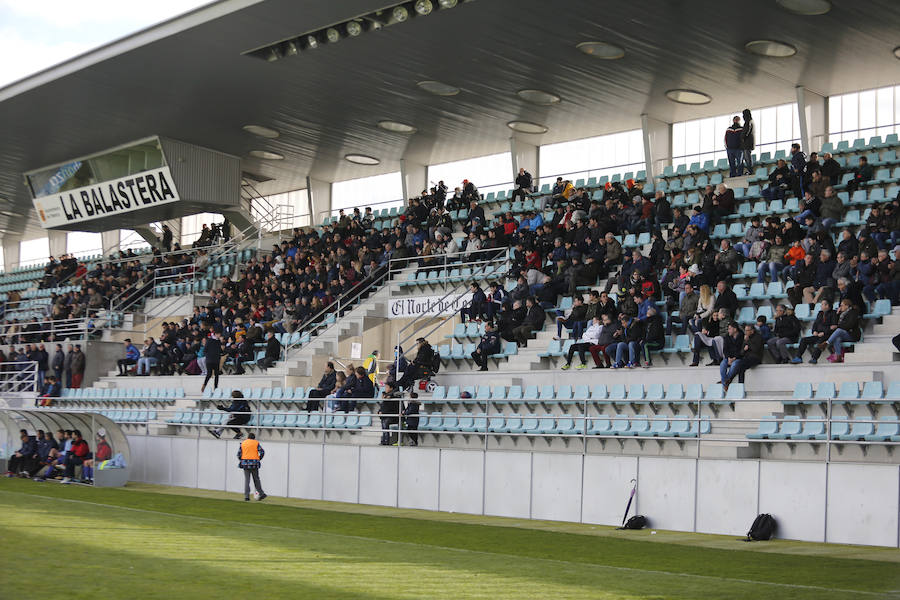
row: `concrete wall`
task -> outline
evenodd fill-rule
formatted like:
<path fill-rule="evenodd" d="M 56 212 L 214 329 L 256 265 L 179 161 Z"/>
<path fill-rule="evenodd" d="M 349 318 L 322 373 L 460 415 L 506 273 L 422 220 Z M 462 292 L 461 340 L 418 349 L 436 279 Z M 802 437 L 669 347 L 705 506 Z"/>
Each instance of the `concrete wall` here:
<path fill-rule="evenodd" d="M 883 465 L 621 456 L 341 445 L 264 441 L 266 456 L 261 474 L 267 493 L 279 496 L 511 517 L 591 523 L 619 526 L 633 479 L 639 484 L 631 514 L 645 514 L 652 528 L 744 536 L 757 513 L 771 512 L 779 523 L 778 538 L 897 547 L 900 503 L 900 467 Z M 237 442 L 154 436 L 129 436 L 134 462 L 131 477 L 144 482 L 240 492 L 243 482 L 235 457 Z"/>

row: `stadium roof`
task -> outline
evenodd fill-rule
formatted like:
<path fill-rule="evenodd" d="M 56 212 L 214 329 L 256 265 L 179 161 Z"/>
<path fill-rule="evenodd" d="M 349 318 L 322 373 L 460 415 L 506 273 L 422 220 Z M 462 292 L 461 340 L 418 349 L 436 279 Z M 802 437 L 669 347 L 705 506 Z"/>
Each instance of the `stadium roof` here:
<path fill-rule="evenodd" d="M 898 83 L 900 66 L 892 51 L 900 42 L 900 13 L 894 0 L 834 0 L 830 13 L 818 16 L 791 15 L 772 0 L 749 3 L 712 0 L 647 0 L 639 3 L 590 0 L 476 0 L 409 21 L 269 62 L 243 53 L 390 6 L 385 0 L 223 0 L 145 30 L 0 89 L 0 197 L 11 202 L 0 207 L 0 233 L 22 231 L 33 213 L 21 173 L 157 133 L 244 158 L 244 170 L 266 180 L 264 194 L 304 188 L 306 175 L 329 182 L 398 170 L 401 157 L 425 165 L 507 151 L 511 120 L 534 122 L 550 128 L 544 135 L 520 134 L 527 141 L 543 144 L 638 128 L 642 112 L 667 123 L 793 101 L 797 84 L 828 95 Z M 784 41 L 798 50 L 791 58 L 765 58 L 745 51 L 745 43 L 760 39 Z M 577 51 L 577 43 L 602 40 L 625 49 L 621 60 L 603 60 Z M 691 107 L 668 101 L 664 92 L 674 88 L 696 89 L 713 97 L 709 104 Z M 533 87 L 562 97 L 558 105 L 540 107 L 518 98 L 516 91 Z M 436 80 L 461 88 L 456 96 L 433 96 L 415 85 L 423 80 Z M 412 136 L 377 128 L 381 119 L 409 123 L 418 129 Z M 381 165 L 360 167 L 343 159 L 349 152 L 379 157 Z M 254 123 L 279 131 L 277 140 L 255 137 L 241 128 Z M 280 153 L 286 160 L 270 161 L 250 157 L 252 149 Z M 40 231 L 30 224 L 25 237 Z"/>

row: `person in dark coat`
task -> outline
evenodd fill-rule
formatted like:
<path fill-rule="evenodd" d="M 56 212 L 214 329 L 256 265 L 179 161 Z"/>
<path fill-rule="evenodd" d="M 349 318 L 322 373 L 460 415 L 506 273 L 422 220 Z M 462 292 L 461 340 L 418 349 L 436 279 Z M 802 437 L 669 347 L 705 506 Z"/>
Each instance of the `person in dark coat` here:
<path fill-rule="evenodd" d="M 484 334 L 475 350 L 471 353 L 471 357 L 480 368 L 479 371 L 488 371 L 488 359 L 491 355 L 500 353 L 501 350 L 500 337 L 494 327 L 491 323 L 486 323 Z"/>
<path fill-rule="evenodd" d="M 797 342 L 801 331 L 801 323 L 794 314 L 793 309 L 788 307 L 783 304 L 779 304 L 776 308 L 773 330 L 773 335 L 766 343 L 769 352 L 776 364 L 785 364 L 791 361 L 790 352 L 787 347 L 787 344 L 792 344 Z"/>
<path fill-rule="evenodd" d="M 742 112 L 743 122 L 743 128 L 741 134 L 741 148 L 743 152 L 743 160 L 740 168 L 741 174 L 746 170 L 746 175 L 754 175 L 753 171 L 752 152 L 755 148 L 755 128 L 750 109 L 744 109 Z"/>
<path fill-rule="evenodd" d="M 375 398 L 375 390 L 374 385 L 371 379 L 368 375 L 365 368 L 361 366 L 356 368 L 356 380 L 351 393 L 351 398 Z"/>
<path fill-rule="evenodd" d="M 837 325 L 831 334 L 827 341 L 827 346 L 832 349 L 832 354 L 828 357 L 828 361 L 834 363 L 840 363 L 844 361 L 844 353 L 843 344 L 850 341 L 856 342 L 860 340 L 861 336 L 860 321 L 859 311 L 853 306 L 853 302 L 848 298 L 844 298 L 840 303 L 837 310 Z"/>
<path fill-rule="evenodd" d="M 529 297 L 526 301 L 527 308 L 525 317 L 522 323 L 513 329 L 513 334 L 518 345 L 522 346 L 526 345 L 532 331 L 543 329 L 546 316 L 544 311 L 533 298 Z"/>
<path fill-rule="evenodd" d="M 533 180 L 532 175 L 523 168 L 519 168 L 518 174 L 515 180 L 516 188 L 513 192 L 511 199 L 513 201 L 520 199 L 524 200 L 527 195 L 531 193 Z"/>
<path fill-rule="evenodd" d="M 661 350 L 665 344 L 665 334 L 662 316 L 660 316 L 654 304 L 647 311 L 647 316 L 643 323 L 644 334 L 644 338 L 641 344 L 641 350 L 644 362 L 642 367 L 647 368 L 652 367 L 651 352 Z"/>
<path fill-rule="evenodd" d="M 226 425 L 232 428 L 235 432 L 234 439 L 241 439 L 242 433 L 239 426 L 247 424 L 250 420 L 252 410 L 249 403 L 244 397 L 242 392 L 235 389 L 232 393 L 232 402 L 227 408 L 223 405 L 216 405 L 219 410 L 232 413 Z M 210 433 L 216 438 L 220 438 L 224 428 L 218 428 L 214 429 L 210 429 Z"/>
<path fill-rule="evenodd" d="M 816 364 L 821 353 L 828 339 L 837 327 L 837 313 L 833 310 L 831 301 L 827 299 L 823 299 L 820 303 L 820 310 L 813 323 L 811 335 L 801 338 L 796 356 L 791 359 L 791 363 L 796 364 L 802 363 L 802 355 L 809 348 L 811 358 L 809 364 Z"/>
<path fill-rule="evenodd" d="M 390 445 L 390 425 L 399 423 L 401 409 L 400 392 L 390 383 L 386 383 L 383 390 L 381 403 L 379 411 L 382 432 L 380 444 L 384 446 Z"/>
<path fill-rule="evenodd" d="M 481 319 L 485 312 L 486 296 L 483 291 L 477 283 L 473 282 L 470 285 L 470 290 L 472 294 L 472 298 L 469 304 L 460 309 L 461 322 L 465 324 L 467 316 L 470 321 L 471 320 Z"/>
<path fill-rule="evenodd" d="M 204 353 L 204 357 L 206 369 L 206 376 L 204 382 L 201 387 L 202 394 L 211 377 L 214 376 L 213 385 L 213 389 L 217 389 L 219 380 L 222 348 L 221 339 L 221 334 L 215 334 L 207 338 Z"/>
<path fill-rule="evenodd" d="M 265 356 L 257 362 L 258 366 L 262 369 L 267 369 L 274 365 L 281 357 L 282 349 L 282 345 L 276 337 L 274 330 L 269 330 L 267 333 L 266 350 Z"/>
<path fill-rule="evenodd" d="M 409 400 L 406 402 L 402 412 L 402 418 L 403 429 L 409 432 L 406 434 L 409 439 L 408 446 L 418 446 L 418 429 L 420 418 L 420 405 L 418 401 L 418 394 L 412 393 Z"/>
<path fill-rule="evenodd" d="M 306 407 L 306 411 L 318 411 L 320 407 L 320 399 L 328 396 L 334 389 L 336 385 L 336 374 L 333 362 L 328 361 L 325 370 L 316 388 L 309 391 Z"/>
<path fill-rule="evenodd" d="M 739 356 L 731 365 L 722 381 L 724 391 L 727 392 L 728 388 L 735 376 L 737 376 L 740 383 L 744 383 L 744 378 L 746 371 L 762 363 L 764 345 L 762 337 L 752 324 L 747 324 L 744 328 L 744 334 Z"/>

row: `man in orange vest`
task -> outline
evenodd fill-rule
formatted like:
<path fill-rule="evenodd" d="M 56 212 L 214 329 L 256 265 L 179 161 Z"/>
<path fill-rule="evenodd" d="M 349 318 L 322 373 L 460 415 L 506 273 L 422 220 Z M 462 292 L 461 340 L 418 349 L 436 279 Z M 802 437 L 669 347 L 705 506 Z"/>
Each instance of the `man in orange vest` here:
<path fill-rule="evenodd" d="M 256 439 L 253 432 L 248 434 L 248 438 L 241 443 L 237 456 L 239 460 L 239 466 L 244 472 L 245 483 L 244 488 L 245 501 L 250 501 L 250 482 L 251 476 L 260 501 L 265 499 L 268 496 L 263 492 L 259 476 L 259 469 L 261 465 L 261 461 L 264 456 L 264 450 Z"/>

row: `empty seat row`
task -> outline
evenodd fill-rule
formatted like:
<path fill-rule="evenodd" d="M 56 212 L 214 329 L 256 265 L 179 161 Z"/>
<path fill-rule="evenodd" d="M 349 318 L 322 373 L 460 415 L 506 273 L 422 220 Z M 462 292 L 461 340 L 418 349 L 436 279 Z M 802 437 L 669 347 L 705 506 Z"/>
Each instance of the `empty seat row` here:
<path fill-rule="evenodd" d="M 118 410 L 113 411 L 99 411 L 99 413 L 118 423 L 145 423 L 155 421 L 157 417 L 156 411 L 152 410 L 132 410 L 128 411 Z"/>
<path fill-rule="evenodd" d="M 127 401 L 134 402 L 154 400 L 172 400 L 185 397 L 184 388 L 109 388 L 105 389 L 95 388 L 83 388 L 77 389 L 67 388 L 63 390 L 62 399 L 83 402 Z"/>
<path fill-rule="evenodd" d="M 578 435 L 632 437 L 656 437 L 689 438 L 709 433 L 711 429 L 709 417 L 694 419 L 683 417 L 665 417 L 638 415 L 630 417 L 601 415 L 594 417 L 579 418 L 567 416 L 541 415 L 488 415 L 484 413 L 447 414 L 435 412 L 422 416 L 418 431 L 448 433 L 482 433 L 540 435 Z"/>
<path fill-rule="evenodd" d="M 812 383 L 802 382 L 796 384 L 794 390 L 792 398 L 784 401 L 785 406 L 796 405 L 816 405 L 832 400 L 853 405 L 878 404 L 890 404 L 900 402 L 900 381 L 896 381 L 890 384 L 885 392 L 883 383 L 879 381 L 868 381 L 861 384 L 857 382 L 843 382 L 837 390 L 833 382 L 819 382 L 814 392 Z"/>
<path fill-rule="evenodd" d="M 449 345 L 442 345 L 438 347 L 439 356 L 443 362 L 466 360 L 472 360 L 471 355 L 477 348 L 477 344 L 473 342 L 461 344 L 454 342 Z M 506 341 L 501 348 L 501 352 L 490 356 L 490 358 L 502 359 L 511 356 L 517 355 L 518 351 L 518 347 L 515 341 Z"/>
<path fill-rule="evenodd" d="M 675 383 L 665 387 L 661 384 L 634 384 L 630 385 L 616 384 L 608 387 L 602 384 L 592 386 L 584 385 L 564 385 L 557 387 L 551 385 L 510 386 L 439 386 L 434 389 L 430 402 L 452 402 L 468 399 L 494 402 L 536 404 L 547 402 L 567 404 L 576 404 L 619 401 L 633 403 L 665 402 L 684 405 L 703 401 L 710 402 L 728 402 L 745 398 L 744 384 L 735 383 L 725 392 L 721 384 L 708 384 L 704 392 L 702 384 L 689 384 L 685 386 Z"/>
<path fill-rule="evenodd" d="M 360 429 L 370 427 L 372 423 L 372 414 L 368 412 L 354 413 L 332 413 L 326 414 L 302 412 L 289 414 L 268 411 L 253 414 L 246 427 L 301 428 Z M 217 411 L 179 411 L 167 423 L 178 425 L 211 426 L 225 425 L 230 417 L 228 413 Z"/>
<path fill-rule="evenodd" d="M 884 416 L 876 421 L 869 419 L 832 418 L 830 422 L 830 439 L 834 441 L 851 442 L 867 441 L 872 442 L 900 441 L 900 422 L 896 416 Z M 824 419 L 814 419 L 802 420 L 797 416 L 786 416 L 780 420 L 773 416 L 767 416 L 762 419 L 756 432 L 747 434 L 747 439 L 758 440 L 828 440 L 828 422 Z"/>

